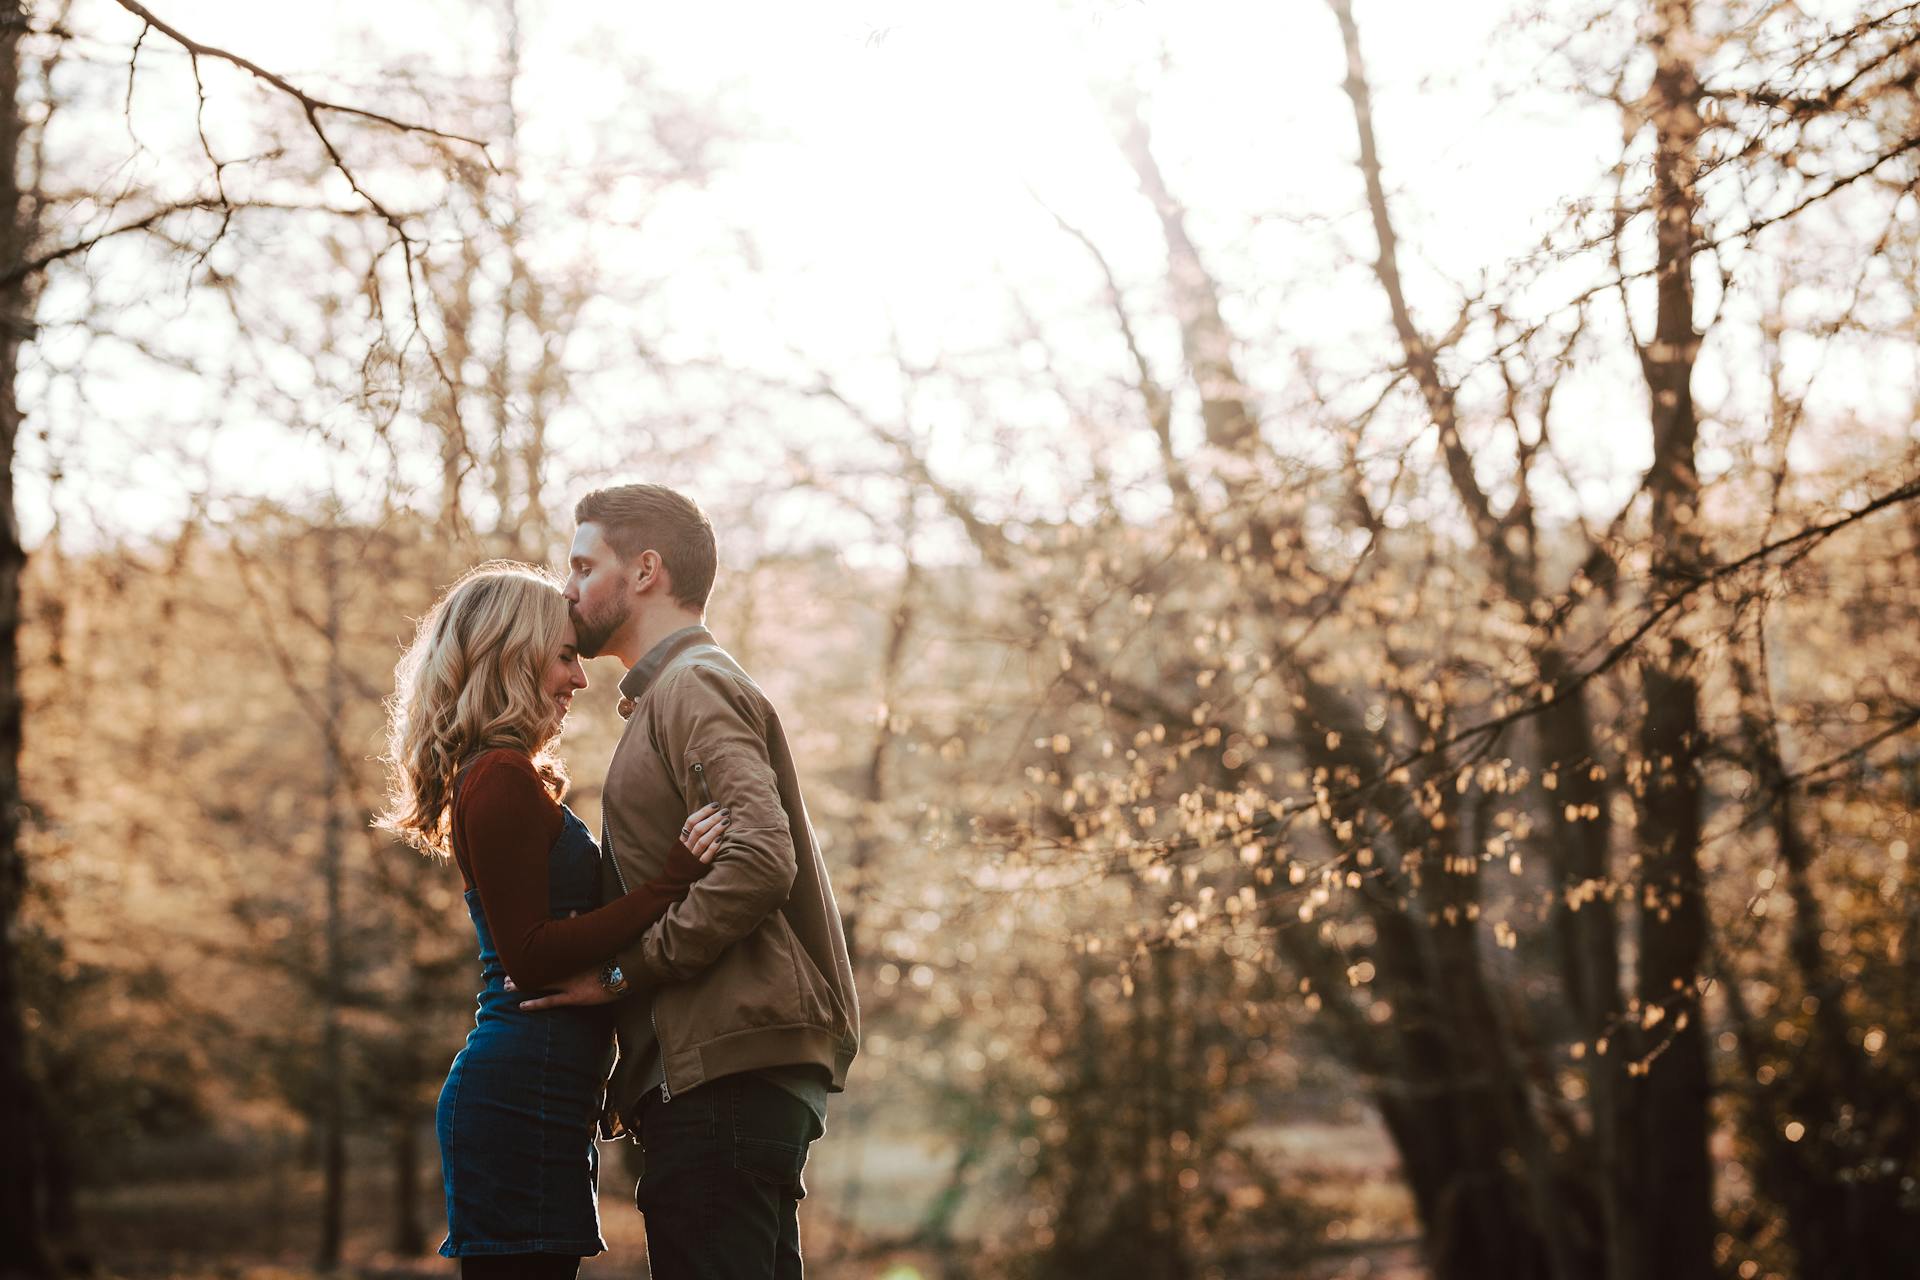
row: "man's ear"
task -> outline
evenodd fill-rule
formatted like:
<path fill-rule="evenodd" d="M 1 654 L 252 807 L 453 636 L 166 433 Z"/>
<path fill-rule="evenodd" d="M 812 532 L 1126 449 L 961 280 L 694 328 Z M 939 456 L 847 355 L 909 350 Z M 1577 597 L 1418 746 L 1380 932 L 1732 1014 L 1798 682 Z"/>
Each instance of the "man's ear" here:
<path fill-rule="evenodd" d="M 643 593 L 651 589 L 663 580 L 665 573 L 662 557 L 656 551 L 649 549 L 641 552 L 634 562 L 632 584 L 635 593 Z"/>

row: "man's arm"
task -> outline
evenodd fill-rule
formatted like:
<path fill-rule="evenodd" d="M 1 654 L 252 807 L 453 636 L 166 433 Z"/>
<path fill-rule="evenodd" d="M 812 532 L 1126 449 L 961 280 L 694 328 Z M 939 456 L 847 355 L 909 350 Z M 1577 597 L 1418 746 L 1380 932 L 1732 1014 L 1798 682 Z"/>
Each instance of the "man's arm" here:
<path fill-rule="evenodd" d="M 682 899 L 690 886 L 705 875 L 728 823 L 725 816 L 716 806 L 708 805 L 691 815 L 682 829 L 681 840 L 671 852 L 665 873 L 660 879 L 648 882 L 626 897 L 650 894 L 659 895 L 662 903 L 655 916 L 669 903 Z M 635 990 L 630 980 L 617 991 L 606 986 L 603 968 L 588 968 L 549 985 L 532 998 L 523 999 L 519 1007 L 529 1011 L 553 1007 L 606 1004 L 623 998 Z M 504 984 L 509 993 L 520 990 L 511 975 Z"/>
<path fill-rule="evenodd" d="M 631 980 L 647 985 L 683 980 L 707 968 L 726 947 L 751 932 L 786 901 L 798 870 L 790 827 L 766 745 L 766 710 L 752 686 L 725 670 L 694 664 L 671 675 L 672 684 L 659 689 L 663 752 L 684 797 L 691 804 L 704 800 L 699 777 L 704 774 L 707 792 L 731 817 L 709 872 L 632 946 L 620 952 L 619 962 Z"/>
<path fill-rule="evenodd" d="M 718 812 L 696 814 L 689 820 L 688 838 L 707 842 L 691 849 L 683 840 L 672 852 L 662 877 L 598 908 L 556 920 L 548 916 L 546 848 L 552 843 L 558 810 L 525 755 L 500 750 L 475 765 L 460 801 L 466 863 L 501 961 L 511 981 L 528 990 L 552 986 L 577 970 L 602 964 L 616 949 L 636 942 L 708 867 L 700 856 L 726 821 Z"/>

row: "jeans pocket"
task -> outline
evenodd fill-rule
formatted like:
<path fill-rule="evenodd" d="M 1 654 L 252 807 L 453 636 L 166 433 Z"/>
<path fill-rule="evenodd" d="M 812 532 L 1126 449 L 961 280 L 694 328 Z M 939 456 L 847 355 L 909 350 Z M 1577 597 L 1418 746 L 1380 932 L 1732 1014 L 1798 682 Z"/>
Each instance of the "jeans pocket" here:
<path fill-rule="evenodd" d="M 720 1127 L 721 1118 L 713 1097 L 703 1089 L 662 1101 L 655 1092 L 641 1102 L 637 1135 L 641 1170 L 635 1189 L 635 1204 L 643 1212 L 661 1205 L 722 1165 L 724 1141 Z"/>
<path fill-rule="evenodd" d="M 802 1177 L 808 1148 L 766 1139 L 738 1138 L 734 1145 L 734 1162 L 736 1169 L 776 1186 L 797 1200 L 806 1197 Z"/>
<path fill-rule="evenodd" d="M 804 1103 L 784 1089 L 751 1073 L 728 1079 L 733 1125 L 733 1163 L 737 1170 L 772 1185 L 796 1200 L 805 1197 L 802 1175 L 815 1125 Z"/>

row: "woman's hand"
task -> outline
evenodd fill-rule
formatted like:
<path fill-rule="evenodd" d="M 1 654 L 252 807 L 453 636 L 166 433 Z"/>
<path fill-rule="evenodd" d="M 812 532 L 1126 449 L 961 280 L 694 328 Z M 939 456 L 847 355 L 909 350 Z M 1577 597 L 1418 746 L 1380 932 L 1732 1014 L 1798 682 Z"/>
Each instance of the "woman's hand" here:
<path fill-rule="evenodd" d="M 730 821 L 730 812 L 715 803 L 709 803 L 690 814 L 680 833 L 680 841 L 701 863 L 710 863 L 718 849 L 721 837 Z"/>
<path fill-rule="evenodd" d="M 521 1000 L 519 1008 L 527 1011 L 566 1006 L 588 1006 L 609 1003 L 621 998 L 602 983 L 600 970 L 587 970 L 570 977 L 532 998 Z M 505 989 L 511 993 L 519 990 L 510 978 L 505 981 Z"/>

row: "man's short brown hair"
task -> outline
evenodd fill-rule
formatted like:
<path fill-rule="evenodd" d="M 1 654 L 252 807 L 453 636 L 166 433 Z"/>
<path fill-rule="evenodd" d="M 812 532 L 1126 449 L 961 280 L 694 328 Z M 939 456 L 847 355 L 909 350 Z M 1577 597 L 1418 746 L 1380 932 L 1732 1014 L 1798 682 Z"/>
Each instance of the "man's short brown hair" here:
<path fill-rule="evenodd" d="M 628 484 L 588 492 L 575 506 L 574 517 L 577 524 L 593 523 L 600 526 L 607 541 L 621 559 L 629 561 L 650 548 L 658 553 L 670 577 L 675 601 L 704 613 L 716 573 L 717 549 L 712 524 L 700 507 L 687 497 L 662 485 Z"/>

